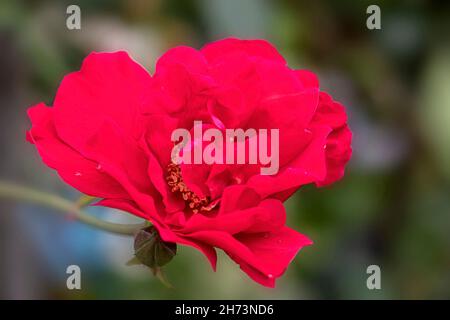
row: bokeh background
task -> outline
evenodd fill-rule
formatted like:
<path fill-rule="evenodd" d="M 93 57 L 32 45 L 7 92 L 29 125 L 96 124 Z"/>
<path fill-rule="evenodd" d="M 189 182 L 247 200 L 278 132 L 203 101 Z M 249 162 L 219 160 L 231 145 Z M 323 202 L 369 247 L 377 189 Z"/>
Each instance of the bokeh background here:
<path fill-rule="evenodd" d="M 0 0 L 0 178 L 77 200 L 79 193 L 61 182 L 53 171 L 43 165 L 34 147 L 25 142 L 25 132 L 29 125 L 25 112 L 28 106 L 41 101 L 51 103 L 63 75 L 79 68 L 83 58 L 91 51 L 124 49 L 151 71 L 158 56 L 172 46 L 185 44 L 200 48 L 204 43 L 229 36 L 269 39 L 287 59 L 291 67 L 311 69 L 319 75 L 321 87 L 347 106 L 354 137 L 354 154 L 344 179 L 330 188 L 304 187 L 286 203 L 290 225 L 313 238 L 315 245 L 301 251 L 275 289 L 264 288 L 254 283 L 223 254 L 219 255 L 218 271 L 214 273 L 202 255 L 193 249 L 180 246 L 178 254 L 165 270 L 175 289 L 167 289 L 144 268 L 124 266 L 132 254 L 132 238 L 108 234 L 66 219 L 46 208 L 0 199 L 0 298 L 115 299 L 217 299 L 299 298 L 304 299 L 450 299 L 450 7 L 448 1 L 328 1 L 200 0 L 194 1 L 154 0 L 40 1 Z M 72 264 L 80 265 L 82 272 L 82 290 L 69 291 L 66 287 L 66 267 Z M 81 6 L 81 30 L 67 30 L 66 25 L 66 9 L 71 3 Z M 372 264 L 380 265 L 382 275 L 382 290 L 368 290 L 366 268 Z M 381 6 L 381 30 L 368 30 L 366 9 L 371 3 Z M 107 220 L 129 222 L 129 216 L 108 209 L 94 208 L 91 212 Z"/>

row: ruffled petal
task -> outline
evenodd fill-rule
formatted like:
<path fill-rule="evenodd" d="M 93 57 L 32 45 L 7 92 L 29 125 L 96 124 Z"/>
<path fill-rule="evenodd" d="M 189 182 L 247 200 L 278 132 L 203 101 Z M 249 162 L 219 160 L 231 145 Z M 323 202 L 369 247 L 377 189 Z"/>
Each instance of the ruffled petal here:
<path fill-rule="evenodd" d="M 286 64 L 285 60 L 278 52 L 275 47 L 265 40 L 244 40 L 233 38 L 228 38 L 210 43 L 202 48 L 201 51 L 210 63 L 218 63 L 225 56 L 238 52 L 243 53 L 251 57 L 258 57 L 284 64 Z"/>
<path fill-rule="evenodd" d="M 57 135 L 53 122 L 53 108 L 47 107 L 42 103 L 32 107 L 27 111 L 33 127 L 27 132 L 27 140 L 35 145 L 45 164 L 56 170 L 64 181 L 81 192 L 96 197 L 121 198 L 126 198 L 130 196 L 115 179 L 106 173 L 100 170 L 98 162 L 93 161 L 84 157 L 78 152 L 63 142 Z"/>
<path fill-rule="evenodd" d="M 262 197 L 266 197 L 276 195 L 281 192 L 291 191 L 292 188 L 297 188 L 303 185 L 323 180 L 326 175 L 326 161 L 324 149 L 328 136 L 331 131 L 330 127 L 317 127 L 310 130 L 308 129 L 313 138 L 306 148 L 292 161 L 281 169 L 279 173 L 275 175 L 256 175 L 250 178 L 247 184 L 259 193 Z"/>
<path fill-rule="evenodd" d="M 140 108 L 144 91 L 148 87 L 151 80 L 149 73 L 129 57 L 126 52 L 117 52 L 115 53 L 92 53 L 84 61 L 80 71 L 74 72 L 64 77 L 56 95 L 54 105 L 54 122 L 59 137 L 69 145 L 77 150 L 82 151 L 87 140 L 96 133 L 100 125 L 106 120 L 114 122 L 124 134 L 137 140 L 142 134 L 146 126 L 145 120 L 140 116 Z"/>
<path fill-rule="evenodd" d="M 283 227 L 275 231 L 260 233 L 244 233 L 233 236 L 226 232 L 210 230 L 196 232 L 189 235 L 190 238 L 194 239 L 223 250 L 237 263 L 241 266 L 241 269 L 249 275 L 252 279 L 261 284 L 270 287 L 274 287 L 276 279 L 282 275 L 299 250 L 303 247 L 313 243 L 305 236 L 287 227 Z"/>
<path fill-rule="evenodd" d="M 143 150 L 139 147 L 138 142 L 122 134 L 119 128 L 112 121 L 105 121 L 99 128 L 97 132 L 86 142 L 85 155 L 88 158 L 95 159 L 101 166 L 101 170 L 107 173 L 120 183 L 122 187 L 126 190 L 132 200 L 137 203 L 148 219 L 155 221 L 161 220 L 165 213 L 162 207 L 160 195 L 152 184 L 150 179 L 146 173 L 148 166 L 148 159 Z"/>
<path fill-rule="evenodd" d="M 211 216 L 199 214 L 193 215 L 179 232 L 185 234 L 201 231 L 210 230 L 223 231 L 230 234 L 267 232 L 278 229 L 284 225 L 286 218 L 286 214 L 283 205 L 280 201 L 273 199 L 267 199 L 262 201 L 257 193 L 248 187 L 242 186 L 234 186 L 226 189 L 221 200 L 221 206 L 218 213 Z"/>
<path fill-rule="evenodd" d="M 315 181 L 317 186 L 324 186 L 329 185 L 337 181 L 343 177 L 345 167 L 351 157 L 352 151 L 351 145 L 352 137 L 352 133 L 347 124 L 347 117 L 344 106 L 339 103 L 334 101 L 328 94 L 321 92 L 319 105 L 311 124 L 318 126 L 327 126 L 332 128 L 332 130 L 328 136 L 325 145 L 325 152 L 327 173 L 324 179 Z"/>

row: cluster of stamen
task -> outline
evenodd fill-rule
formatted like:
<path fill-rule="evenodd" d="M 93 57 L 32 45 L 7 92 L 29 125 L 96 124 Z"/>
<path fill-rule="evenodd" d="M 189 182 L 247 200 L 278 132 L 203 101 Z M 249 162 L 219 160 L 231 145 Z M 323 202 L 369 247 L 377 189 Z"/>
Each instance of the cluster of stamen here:
<path fill-rule="evenodd" d="M 205 197 L 206 198 L 201 198 L 188 188 L 182 179 L 181 170 L 180 166 L 172 162 L 167 166 L 167 173 L 166 180 L 172 192 L 176 192 L 180 193 L 183 199 L 187 204 L 194 214 L 203 211 L 211 211 L 213 207 L 210 204 L 210 199 Z"/>

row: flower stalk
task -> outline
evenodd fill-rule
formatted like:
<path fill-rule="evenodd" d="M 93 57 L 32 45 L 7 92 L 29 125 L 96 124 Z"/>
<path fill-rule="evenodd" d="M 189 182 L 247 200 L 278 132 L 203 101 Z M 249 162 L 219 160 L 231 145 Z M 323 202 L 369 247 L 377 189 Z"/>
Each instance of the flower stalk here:
<path fill-rule="evenodd" d="M 124 235 L 134 235 L 141 229 L 149 225 L 145 223 L 137 224 L 121 224 L 105 221 L 92 216 L 82 210 L 78 204 L 71 201 L 55 195 L 40 191 L 27 187 L 21 186 L 8 182 L 0 181 L 0 198 L 23 201 L 26 202 L 40 205 L 57 210 L 56 212 L 81 222 L 92 227 L 112 233 Z"/>

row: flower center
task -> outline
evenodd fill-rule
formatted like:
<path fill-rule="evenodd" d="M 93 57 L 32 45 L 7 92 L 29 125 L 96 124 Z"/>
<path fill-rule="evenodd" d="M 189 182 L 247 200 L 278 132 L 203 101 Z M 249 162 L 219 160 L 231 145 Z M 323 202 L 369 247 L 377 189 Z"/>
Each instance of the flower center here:
<path fill-rule="evenodd" d="M 166 180 L 172 192 L 176 193 L 180 193 L 183 199 L 187 204 L 193 213 L 204 212 L 208 212 L 212 210 L 216 205 L 211 204 L 209 197 L 201 198 L 188 188 L 184 182 L 181 174 L 181 170 L 180 166 L 172 162 L 167 166 L 167 171 Z"/>

